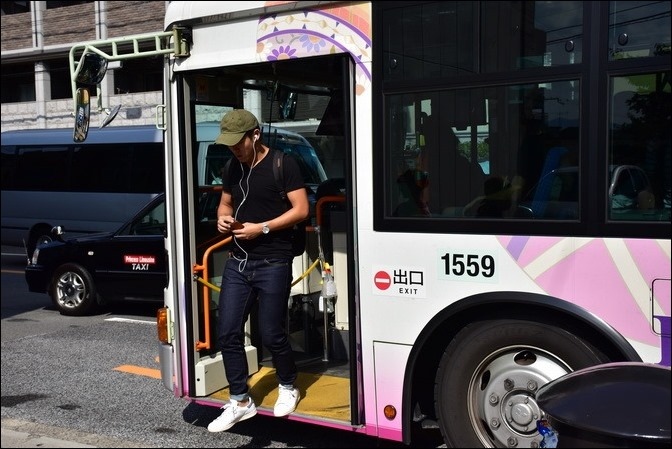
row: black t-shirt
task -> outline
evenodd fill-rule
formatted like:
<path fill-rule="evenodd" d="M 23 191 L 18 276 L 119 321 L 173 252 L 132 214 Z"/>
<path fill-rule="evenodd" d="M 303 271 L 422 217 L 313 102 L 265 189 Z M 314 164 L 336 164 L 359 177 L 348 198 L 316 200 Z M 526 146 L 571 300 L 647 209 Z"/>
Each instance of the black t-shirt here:
<path fill-rule="evenodd" d="M 256 165 L 251 169 L 234 158 L 229 166 L 229 173 L 223 173 L 223 190 L 232 194 L 233 202 L 233 214 L 237 221 L 243 223 L 247 222 L 258 223 L 267 222 L 283 214 L 289 208 L 289 202 L 281 197 L 279 187 L 274 178 L 272 162 L 274 150 L 270 150 L 268 154 Z M 237 245 L 243 248 L 250 259 L 279 258 L 292 259 L 292 227 L 280 230 L 273 230 L 268 234 L 263 234 L 252 240 L 236 240 L 233 249 L 236 254 L 244 257 Z M 283 157 L 283 172 L 285 192 L 290 192 L 304 187 L 304 182 L 297 162 L 291 157 Z"/>

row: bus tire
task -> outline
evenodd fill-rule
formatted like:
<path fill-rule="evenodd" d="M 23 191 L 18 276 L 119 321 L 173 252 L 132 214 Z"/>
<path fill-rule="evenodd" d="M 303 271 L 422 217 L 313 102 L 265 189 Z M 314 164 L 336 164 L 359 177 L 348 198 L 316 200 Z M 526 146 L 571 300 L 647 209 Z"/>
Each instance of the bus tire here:
<path fill-rule="evenodd" d="M 73 316 L 81 316 L 89 314 L 93 312 L 97 306 L 98 294 L 92 276 L 85 268 L 78 264 L 69 263 L 61 266 L 55 270 L 50 289 L 50 295 L 54 305 L 62 315 Z"/>
<path fill-rule="evenodd" d="M 447 447 L 540 447 L 541 437 L 536 428 L 536 421 L 541 418 L 542 411 L 538 407 L 535 396 L 537 390 L 544 384 L 569 372 L 609 361 L 596 348 L 568 331 L 553 325 L 525 320 L 502 319 L 474 322 L 464 327 L 449 344 L 441 359 L 435 381 L 435 405 L 439 427 Z"/>

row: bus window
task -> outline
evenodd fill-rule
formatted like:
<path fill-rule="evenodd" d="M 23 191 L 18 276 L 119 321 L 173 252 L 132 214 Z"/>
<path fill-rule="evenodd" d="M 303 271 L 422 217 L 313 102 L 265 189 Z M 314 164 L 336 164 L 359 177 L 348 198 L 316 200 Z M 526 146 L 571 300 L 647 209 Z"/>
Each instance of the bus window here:
<path fill-rule="evenodd" d="M 390 217 L 421 216 L 431 218 L 521 219 L 521 210 L 530 210 L 530 192 L 546 175 L 559 168 L 580 165 L 579 135 L 577 129 L 579 117 L 579 81 L 572 80 L 543 84 L 526 84 L 451 91 L 429 91 L 422 94 L 404 95 L 389 95 L 387 116 L 392 117 L 387 139 L 394 144 L 388 146 Z M 504 207 L 493 217 L 492 210 L 484 215 L 476 212 L 484 201 L 498 201 Z M 410 203 L 422 205 L 423 212 L 400 213 L 409 202 L 409 193 L 414 191 L 423 198 L 411 199 Z M 470 110 L 468 123 L 459 125 L 459 110 Z M 564 219 L 576 219 L 581 205 L 577 202 L 574 213 L 553 217 Z M 491 179 L 501 179 L 501 187 L 493 192 Z M 538 213 L 527 218 L 551 218 Z M 505 129 L 497 125 L 503 121 L 509 124 Z"/>
<path fill-rule="evenodd" d="M 615 77 L 611 78 L 611 108 L 609 132 L 609 219 L 614 220 L 626 220 L 647 221 L 658 220 L 669 221 L 672 202 L 670 171 L 672 164 L 672 139 L 666 129 L 669 124 L 669 114 L 663 111 L 668 110 L 672 94 L 667 83 L 667 89 L 661 80 L 669 79 L 671 73 L 668 71 Z"/>

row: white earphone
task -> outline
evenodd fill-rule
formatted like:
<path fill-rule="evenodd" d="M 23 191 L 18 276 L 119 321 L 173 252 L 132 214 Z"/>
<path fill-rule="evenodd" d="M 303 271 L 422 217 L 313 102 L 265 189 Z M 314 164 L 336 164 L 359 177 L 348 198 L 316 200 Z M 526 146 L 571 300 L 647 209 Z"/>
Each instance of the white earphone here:
<path fill-rule="evenodd" d="M 257 154 L 256 144 L 259 139 L 259 135 L 254 133 L 253 139 L 253 143 L 254 159 L 245 180 L 247 189 L 243 189 L 243 176 L 239 181 L 239 186 L 243 195 L 243 199 L 242 200 L 236 209 L 234 215 L 237 219 L 238 212 L 243 204 L 246 200 L 248 196 L 250 188 L 249 179 L 256 162 Z M 237 238 L 234 238 L 234 242 L 238 247 L 245 255 L 244 259 L 240 260 L 239 258 L 239 271 L 242 272 L 247 262 L 248 254 L 242 246 L 238 243 Z M 241 171 L 244 173 L 243 165 L 240 162 Z"/>

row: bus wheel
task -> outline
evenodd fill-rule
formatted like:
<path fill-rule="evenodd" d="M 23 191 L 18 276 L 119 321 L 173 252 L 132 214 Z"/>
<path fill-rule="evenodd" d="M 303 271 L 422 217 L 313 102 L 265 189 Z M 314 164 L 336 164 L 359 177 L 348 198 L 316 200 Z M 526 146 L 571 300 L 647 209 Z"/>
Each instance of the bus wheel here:
<path fill-rule="evenodd" d="M 448 346 L 441 359 L 435 382 L 435 404 L 440 430 L 448 447 L 539 447 L 542 439 L 536 428 L 536 421 L 542 418 L 542 412 L 537 404 L 535 396 L 538 389 L 548 382 L 572 371 L 608 361 L 598 350 L 569 332 L 555 326 L 538 322 L 515 320 L 492 320 L 472 323 L 464 327 Z"/>
<path fill-rule="evenodd" d="M 50 295 L 54 305 L 62 315 L 77 316 L 81 316 L 93 312 L 97 305 L 97 294 L 95 285 L 92 277 L 88 271 L 80 265 L 76 264 L 65 264 L 55 270 L 53 280 L 50 289 Z"/>

